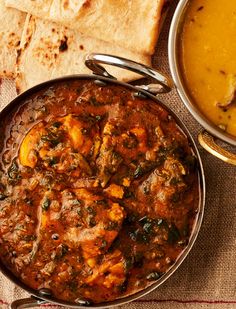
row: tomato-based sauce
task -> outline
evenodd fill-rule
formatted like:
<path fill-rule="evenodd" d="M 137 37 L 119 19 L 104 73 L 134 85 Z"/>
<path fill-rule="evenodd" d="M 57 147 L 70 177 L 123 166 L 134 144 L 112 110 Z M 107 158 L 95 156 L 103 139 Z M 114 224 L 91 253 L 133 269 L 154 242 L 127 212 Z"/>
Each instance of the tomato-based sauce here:
<path fill-rule="evenodd" d="M 198 212 L 199 192 L 197 161 L 186 137 L 166 110 L 149 99 L 138 98 L 129 90 L 121 86 L 113 85 L 100 85 L 88 80 L 78 80 L 66 83 L 60 82 L 34 95 L 25 101 L 7 117 L 1 128 L 0 209 L 0 256 L 3 263 L 23 282 L 34 289 L 48 288 L 56 298 L 69 301 L 87 300 L 95 303 L 117 299 L 141 290 L 158 279 L 170 268 L 187 245 Z"/>

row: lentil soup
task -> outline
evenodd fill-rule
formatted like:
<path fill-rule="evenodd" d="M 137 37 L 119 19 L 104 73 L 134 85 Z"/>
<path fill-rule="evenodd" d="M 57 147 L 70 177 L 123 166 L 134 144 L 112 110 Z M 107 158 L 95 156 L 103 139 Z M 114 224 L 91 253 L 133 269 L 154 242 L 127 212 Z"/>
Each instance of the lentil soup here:
<path fill-rule="evenodd" d="M 236 37 L 236 1 L 206 0 L 190 0 L 187 8 L 183 22 L 183 27 L 180 36 L 180 44 L 179 42 L 181 64 L 184 82 L 190 95 L 195 103 L 201 111 L 212 123 L 233 136 L 236 136 Z"/>

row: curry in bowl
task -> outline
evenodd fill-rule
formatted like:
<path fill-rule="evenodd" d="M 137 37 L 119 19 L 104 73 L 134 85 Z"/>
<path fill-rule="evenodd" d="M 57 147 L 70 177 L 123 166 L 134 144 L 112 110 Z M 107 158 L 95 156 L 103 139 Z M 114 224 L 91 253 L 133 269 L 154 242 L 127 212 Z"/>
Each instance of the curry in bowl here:
<path fill-rule="evenodd" d="M 43 288 L 48 288 L 56 299 L 74 302 L 84 299 L 92 303 L 109 301 L 133 294 L 143 289 L 159 279 L 173 266 L 187 247 L 198 216 L 200 195 L 200 183 L 196 156 L 187 137 L 167 110 L 149 98 L 136 97 L 133 92 L 123 86 L 110 84 L 105 85 L 86 79 L 58 82 L 32 95 L 26 99 L 6 117 L 2 124 L 1 133 L 0 210 L 0 254 L 1 260 L 11 272 L 29 287 L 36 290 Z"/>
<path fill-rule="evenodd" d="M 184 83 L 193 101 L 200 110 L 212 123 L 231 135 L 236 136 L 236 38 L 236 1 L 225 1 L 222 6 L 222 0 L 209 1 L 211 0 L 191 0 L 188 4 L 183 21 L 182 29 L 180 33 L 179 47 L 180 51 L 180 64 L 183 77 Z"/>

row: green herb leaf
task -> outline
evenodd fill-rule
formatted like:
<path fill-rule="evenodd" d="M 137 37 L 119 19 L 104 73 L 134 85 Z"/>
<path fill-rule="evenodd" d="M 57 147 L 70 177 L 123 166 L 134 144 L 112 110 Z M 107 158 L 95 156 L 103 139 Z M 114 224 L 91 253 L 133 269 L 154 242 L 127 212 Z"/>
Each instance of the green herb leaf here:
<path fill-rule="evenodd" d="M 109 221 L 107 227 L 106 225 L 105 230 L 112 231 L 113 230 L 117 230 L 118 226 L 119 226 L 117 222 L 113 221 Z"/>
<path fill-rule="evenodd" d="M 12 164 L 8 170 L 8 174 L 9 178 L 16 180 L 17 180 L 21 178 L 18 165 L 15 160 L 12 163 Z"/>
<path fill-rule="evenodd" d="M 42 204 L 42 208 L 45 212 L 46 211 L 49 209 L 51 202 L 49 199 L 50 198 L 46 198 L 43 202 Z"/>
<path fill-rule="evenodd" d="M 57 121 L 58 122 L 54 122 L 52 125 L 53 127 L 58 128 L 62 125 L 62 123 Z"/>
<path fill-rule="evenodd" d="M 144 224 L 143 229 L 147 234 L 148 234 L 152 233 L 153 229 L 153 224 L 150 222 L 148 222 Z"/>
<path fill-rule="evenodd" d="M 1 193 L 0 194 L 0 200 L 3 200 L 7 198 L 7 196 L 5 194 Z"/>
<path fill-rule="evenodd" d="M 135 179 L 143 175 L 143 171 L 144 172 L 141 166 L 138 166 L 134 172 L 134 177 Z"/>
<path fill-rule="evenodd" d="M 103 238 L 100 248 L 104 249 L 102 248 L 105 248 L 107 245 L 107 241 L 104 239 Z"/>
<path fill-rule="evenodd" d="M 180 233 L 178 229 L 175 225 L 176 224 L 171 224 L 170 228 L 169 226 L 168 238 L 168 242 L 172 244 L 178 241 L 180 237 Z"/>
<path fill-rule="evenodd" d="M 149 273 L 146 277 L 147 280 L 152 281 L 158 280 L 161 276 L 162 274 L 158 272 L 154 271 L 154 272 Z"/>
<path fill-rule="evenodd" d="M 92 96 L 91 98 L 90 96 L 89 103 L 94 106 L 99 106 L 100 104 L 96 99 L 96 98 Z"/>
<path fill-rule="evenodd" d="M 133 258 L 131 257 L 127 257 L 124 261 L 125 270 L 128 272 L 133 266 Z"/>
<path fill-rule="evenodd" d="M 69 248 L 66 244 L 62 244 L 60 245 L 61 247 L 61 257 L 62 257 L 67 254 L 67 253 L 69 249 Z"/>

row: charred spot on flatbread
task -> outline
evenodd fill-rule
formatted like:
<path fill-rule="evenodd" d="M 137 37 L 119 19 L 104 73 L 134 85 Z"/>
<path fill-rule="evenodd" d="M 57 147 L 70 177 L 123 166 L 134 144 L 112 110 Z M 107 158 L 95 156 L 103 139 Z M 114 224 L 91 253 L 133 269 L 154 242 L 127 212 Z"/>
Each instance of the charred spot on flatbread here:
<path fill-rule="evenodd" d="M 63 40 L 61 40 L 59 48 L 59 51 L 62 52 L 66 51 L 68 48 L 68 43 L 67 45 L 68 38 L 65 36 Z"/>

